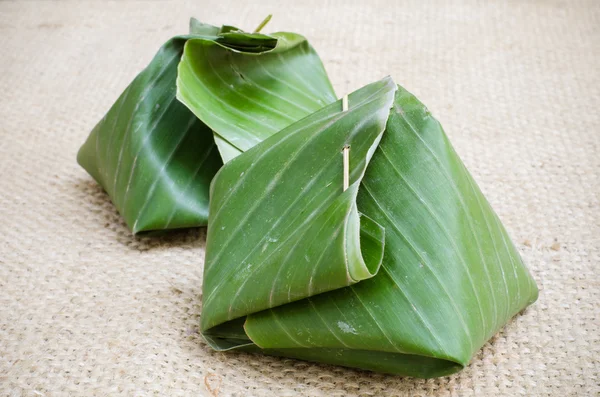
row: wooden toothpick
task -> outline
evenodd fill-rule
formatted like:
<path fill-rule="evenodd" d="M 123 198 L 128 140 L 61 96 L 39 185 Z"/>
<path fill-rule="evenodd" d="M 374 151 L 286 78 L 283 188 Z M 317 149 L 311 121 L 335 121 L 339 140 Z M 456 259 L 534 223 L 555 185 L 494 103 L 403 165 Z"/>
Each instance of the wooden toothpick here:
<path fill-rule="evenodd" d="M 347 190 L 349 186 L 349 159 L 350 147 L 349 145 L 345 145 L 342 150 L 343 156 L 343 191 Z M 342 111 L 345 112 L 348 110 L 348 95 L 344 95 L 342 99 Z"/>
<path fill-rule="evenodd" d="M 266 24 L 271 20 L 272 16 L 272 14 L 269 14 L 258 26 L 254 31 L 253 33 L 259 33 Z"/>
<path fill-rule="evenodd" d="M 349 186 L 349 161 L 350 145 L 345 145 L 342 151 L 343 155 L 343 191 L 347 190 Z"/>

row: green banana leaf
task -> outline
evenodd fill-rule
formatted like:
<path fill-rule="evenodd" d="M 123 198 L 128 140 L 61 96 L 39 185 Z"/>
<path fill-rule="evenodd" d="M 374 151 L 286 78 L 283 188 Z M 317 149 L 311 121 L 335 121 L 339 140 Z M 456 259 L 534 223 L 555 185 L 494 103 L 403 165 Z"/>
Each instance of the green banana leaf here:
<path fill-rule="evenodd" d="M 211 183 L 209 220 L 203 288 L 202 333 L 212 347 L 219 350 L 240 349 L 383 372 L 427 378 L 450 374 L 466 366 L 475 352 L 513 316 L 537 299 L 537 288 L 500 221 L 455 152 L 438 122 L 415 97 L 387 78 L 354 92 L 348 97 L 349 109 L 344 112 L 339 100 L 286 127 L 256 145 L 233 158 L 222 167 Z M 342 148 L 350 146 L 350 186 L 343 191 Z M 253 117 L 276 124 L 278 119 L 269 110 L 250 107 Z M 218 132 L 231 142 L 236 130 Z"/>
<path fill-rule="evenodd" d="M 200 22 L 191 18 L 189 35 L 175 37 L 163 45 L 149 65 L 137 76 L 93 130 L 78 153 L 78 162 L 104 188 L 134 234 L 143 231 L 205 226 L 208 218 L 209 183 L 222 163 L 221 157 L 226 161 L 263 139 L 336 99 L 326 73 L 317 54 L 302 36 L 291 33 L 277 33 L 273 35 L 246 33 L 235 27 L 225 25 L 220 28 Z M 245 102 L 276 112 L 268 115 L 272 123 L 263 123 L 253 119 L 254 113 L 244 106 Z M 277 84 L 256 85 L 276 75 L 286 69 L 293 77 L 276 79 Z M 239 139 L 231 136 L 231 130 L 248 133 Z M 198 90 L 191 103 L 187 101 L 189 90 Z M 223 115 L 223 109 L 240 118 Z M 179 69 L 184 76 L 178 77 L 178 63 Z M 312 76 L 305 81 L 307 72 Z M 255 87 L 261 89 L 256 96 Z"/>
<path fill-rule="evenodd" d="M 144 231 L 205 225 L 208 217 L 208 187 L 213 176 L 222 164 L 210 129 L 175 99 L 177 68 L 187 37 L 181 36 L 170 40 L 163 45 L 151 62 L 130 84 L 105 116 L 95 127 L 78 153 L 78 162 L 106 191 L 133 233 Z"/>
<path fill-rule="evenodd" d="M 286 127 L 337 99 L 326 72 L 316 52 L 303 36 L 287 32 L 273 33 L 269 36 L 276 39 L 276 47 L 265 51 L 247 51 L 240 48 L 250 48 L 258 39 L 266 37 L 231 31 L 222 34 L 223 40 L 213 40 L 201 38 L 191 39 L 186 43 L 177 78 L 177 98 L 214 131 L 216 142 L 224 162 L 228 161 Z M 229 44 L 222 45 L 226 38 Z"/>
<path fill-rule="evenodd" d="M 203 291 L 202 333 L 210 345 L 217 350 L 237 349 L 417 377 L 433 377 L 453 373 L 466 366 L 475 352 L 514 315 L 536 299 L 538 290 L 500 221 L 451 146 L 440 125 L 416 98 L 387 78 L 356 91 L 348 97 L 349 109 L 342 109 L 318 55 L 302 35 L 284 32 L 267 35 L 258 32 L 268 18 L 251 34 L 229 25 L 217 27 L 191 19 L 189 35 L 177 36 L 163 45 L 150 64 L 139 74 L 94 129 L 78 153 L 78 162 L 103 186 L 133 232 L 208 225 Z M 342 149 L 350 147 L 349 186 L 343 189 Z"/>

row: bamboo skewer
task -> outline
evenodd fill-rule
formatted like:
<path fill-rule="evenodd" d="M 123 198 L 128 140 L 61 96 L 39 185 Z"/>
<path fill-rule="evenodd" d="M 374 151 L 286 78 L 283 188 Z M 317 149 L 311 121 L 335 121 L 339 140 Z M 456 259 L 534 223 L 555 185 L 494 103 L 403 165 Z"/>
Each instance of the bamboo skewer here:
<path fill-rule="evenodd" d="M 345 145 L 342 150 L 343 156 L 343 191 L 347 190 L 349 186 L 349 176 L 350 170 L 349 163 L 350 145 Z M 344 95 L 342 99 L 342 111 L 345 112 L 348 110 L 348 96 Z"/>

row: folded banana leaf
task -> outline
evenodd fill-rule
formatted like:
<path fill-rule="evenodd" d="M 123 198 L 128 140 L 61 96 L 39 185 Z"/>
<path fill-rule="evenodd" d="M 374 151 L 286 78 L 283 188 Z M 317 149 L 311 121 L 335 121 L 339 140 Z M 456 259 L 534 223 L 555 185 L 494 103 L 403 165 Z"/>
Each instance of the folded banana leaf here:
<path fill-rule="evenodd" d="M 226 161 L 269 136 L 336 99 L 334 92 L 319 57 L 303 36 L 292 33 L 277 33 L 270 35 L 246 33 L 235 27 L 226 25 L 220 28 L 191 19 L 190 34 L 173 38 L 163 45 L 149 65 L 137 76 L 93 130 L 78 153 L 78 162 L 106 191 L 132 232 L 200 226 L 205 226 L 208 218 L 209 184 L 218 169 Z M 254 108 L 268 111 L 268 122 L 255 117 Z M 189 100 L 189 90 L 196 90 L 193 100 Z M 216 118 L 223 110 L 227 119 Z"/>
<path fill-rule="evenodd" d="M 348 110 L 339 102 L 317 54 L 303 37 L 294 33 L 247 33 L 228 25 L 217 27 L 191 19 L 189 35 L 175 37 L 163 45 L 150 64 L 135 79 L 94 129 L 78 154 L 78 162 L 103 186 L 133 232 L 208 225 L 201 325 L 204 338 L 217 350 L 237 349 L 396 374 L 428 378 L 453 373 L 466 366 L 475 352 L 515 314 L 537 299 L 538 289 L 502 225 L 450 144 L 440 125 L 416 98 L 388 78 L 362 88 L 348 96 Z M 348 169 L 343 168 L 343 153 L 350 153 Z"/>
<path fill-rule="evenodd" d="M 241 51 L 243 40 L 247 46 L 256 38 L 252 35 L 231 31 L 224 34 L 229 40 L 236 40 L 236 50 L 230 45 L 225 47 L 220 40 L 192 39 L 186 43 L 177 78 L 177 98 L 183 103 L 200 119 L 214 131 L 216 142 L 224 162 L 228 161 L 286 127 L 337 99 L 335 93 L 319 57 L 304 37 L 294 33 L 285 32 L 273 33 L 268 36 L 276 39 L 276 46 L 270 50 L 254 52 Z"/>
<path fill-rule="evenodd" d="M 475 352 L 513 316 L 537 299 L 537 288 L 503 226 L 452 147 L 440 125 L 414 96 L 387 78 L 352 93 L 348 98 L 349 109 L 344 111 L 339 101 L 328 105 L 265 139 L 248 149 L 254 135 L 227 129 L 219 129 L 218 116 L 236 126 L 245 119 L 228 108 L 207 123 L 231 144 L 244 151 L 223 166 L 211 183 L 209 219 L 203 287 L 202 333 L 212 347 L 219 350 L 240 349 L 383 372 L 426 378 L 450 374 L 466 366 Z M 343 190 L 343 148 L 350 146 L 349 187 Z M 280 127 L 275 112 L 262 108 L 253 117 Z M 256 110 L 250 103 L 243 112 Z"/>

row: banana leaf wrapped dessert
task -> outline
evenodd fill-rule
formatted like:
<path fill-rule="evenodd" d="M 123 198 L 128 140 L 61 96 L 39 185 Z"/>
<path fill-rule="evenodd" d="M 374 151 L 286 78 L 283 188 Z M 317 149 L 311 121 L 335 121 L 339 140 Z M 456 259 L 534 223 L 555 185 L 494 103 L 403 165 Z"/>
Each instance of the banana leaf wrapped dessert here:
<path fill-rule="evenodd" d="M 174 63 L 162 60 L 144 70 L 154 77 L 139 78 L 132 104 L 122 97 L 94 131 L 80 152 L 80 162 L 105 188 L 133 231 L 208 224 L 203 284 L 202 334 L 211 347 L 218 350 L 237 349 L 402 375 L 428 378 L 450 374 L 466 366 L 476 351 L 515 315 L 537 299 L 538 289 L 501 222 L 456 153 L 440 125 L 420 101 L 388 77 L 364 87 L 338 101 L 317 53 L 302 36 L 291 33 L 246 33 L 232 27 L 216 28 L 193 21 L 190 35 L 172 39 Z M 151 108 L 170 103 L 158 121 Z M 130 132 L 128 122 L 140 127 Z"/>

